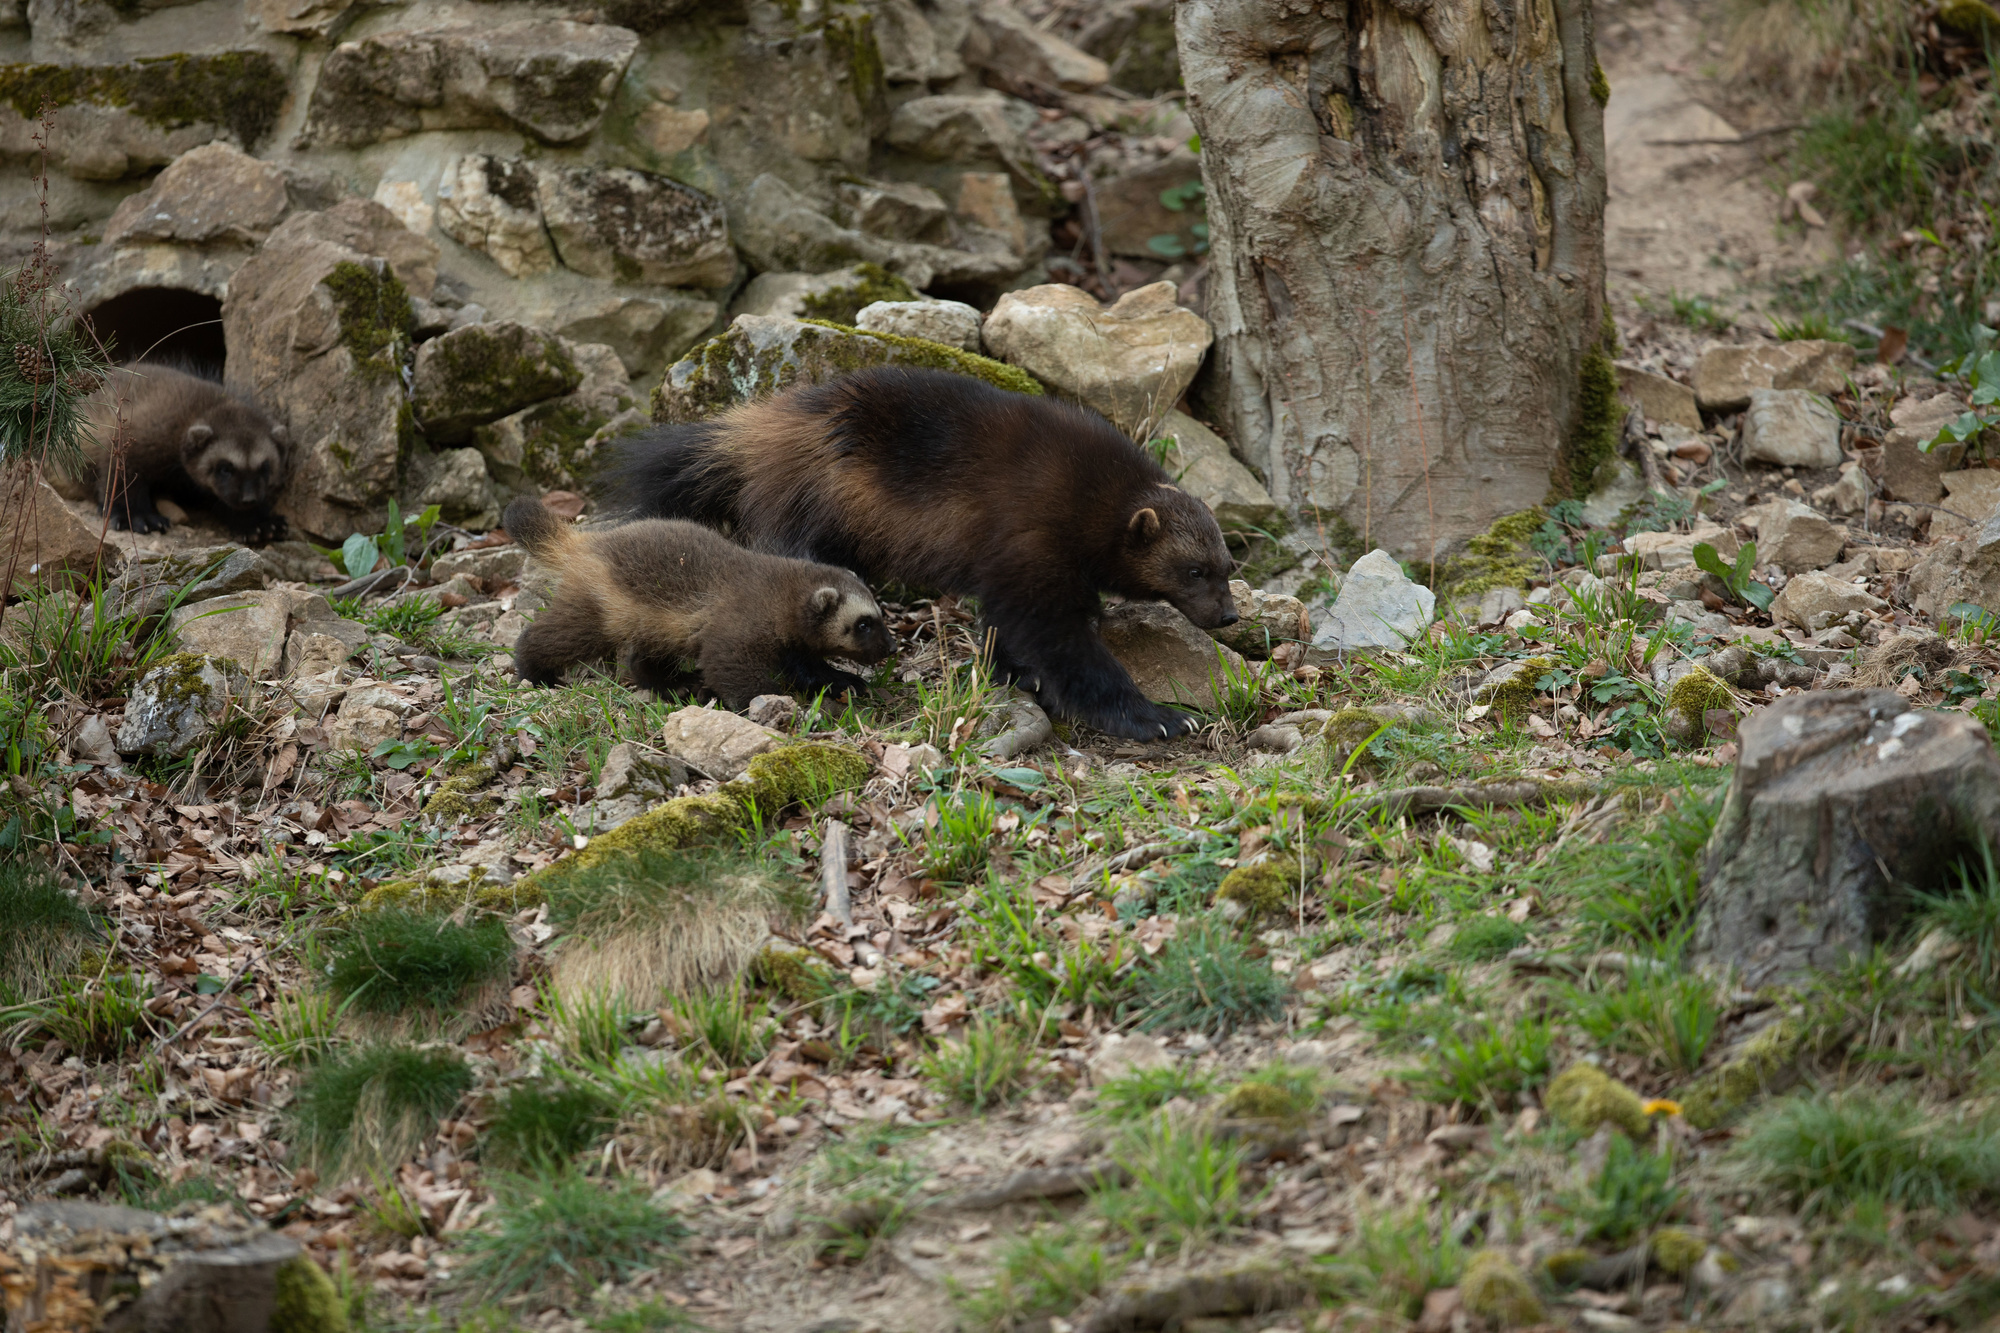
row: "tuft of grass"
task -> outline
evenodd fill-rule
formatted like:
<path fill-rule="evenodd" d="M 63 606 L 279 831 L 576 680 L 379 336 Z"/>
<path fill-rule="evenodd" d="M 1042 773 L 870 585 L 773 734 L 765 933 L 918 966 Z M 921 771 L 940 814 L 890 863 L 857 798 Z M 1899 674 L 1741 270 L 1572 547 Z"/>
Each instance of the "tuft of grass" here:
<path fill-rule="evenodd" d="M 0 858 L 0 1003 L 14 996 L 33 1000 L 47 993 L 55 977 L 74 967 L 98 932 L 91 916 L 63 887 L 51 871 L 23 856 Z"/>
<path fill-rule="evenodd" d="M 1143 1119 L 1175 1097 L 1195 1098 L 1206 1095 L 1213 1088 L 1213 1080 L 1190 1065 L 1177 1062 L 1166 1066 L 1132 1072 L 1107 1081 L 1099 1090 L 1095 1105 L 1098 1113 L 1108 1119 L 1121 1122 Z"/>
<path fill-rule="evenodd" d="M 1579 847 L 1572 854 L 1552 856 L 1542 872 L 1549 889 L 1575 901 L 1580 919 L 1608 943 L 1641 946 L 1660 957 L 1678 957 L 1691 933 L 1697 905 L 1702 858 L 1725 792 L 1719 784 L 1705 790 L 1691 787 L 1679 791 L 1665 813 L 1632 829 L 1617 841 Z"/>
<path fill-rule="evenodd" d="M 294 991 L 280 991 L 275 995 L 269 1018 L 252 1012 L 250 1018 L 253 1037 L 265 1055 L 276 1063 L 290 1065 L 309 1065 L 331 1051 L 339 1041 L 338 1028 L 347 1008 L 346 1002 L 336 1008 L 330 996 L 313 988 Z"/>
<path fill-rule="evenodd" d="M 999 1268 L 991 1284 L 971 1293 L 956 1294 L 961 1316 L 975 1333 L 999 1333 L 1025 1325 L 1034 1320 L 1064 1316 L 1102 1288 L 1123 1266 L 1120 1258 L 1073 1226 L 1043 1228 L 1015 1237 L 1000 1251 Z"/>
<path fill-rule="evenodd" d="M 929 1174 L 915 1163 L 891 1153 L 897 1131 L 877 1128 L 825 1149 L 811 1171 L 814 1190 L 839 1198 L 842 1204 L 832 1213 L 812 1215 L 819 1232 L 819 1250 L 826 1258 L 856 1264 L 871 1255 L 877 1243 L 900 1232 L 913 1214 Z"/>
<path fill-rule="evenodd" d="M 1188 926 L 1162 950 L 1154 965 L 1135 974 L 1134 994 L 1144 1027 L 1150 1030 L 1200 1030 L 1218 1036 L 1239 1027 L 1281 1015 L 1287 984 L 1233 932 L 1219 923 L 1207 921 Z"/>
<path fill-rule="evenodd" d="M 1915 895 L 1925 925 L 1944 931 L 1964 948 L 1963 968 L 1989 997 L 2000 994 L 2000 866 L 1996 866 L 1992 845 L 1981 842 L 1977 868 L 1963 859 L 1955 868 L 1959 888 L 1955 893 Z"/>
<path fill-rule="evenodd" d="M 1037 1055 L 1032 1035 L 1015 1024 L 982 1016 L 970 1024 L 959 1039 L 942 1041 L 923 1062 L 922 1073 L 957 1103 L 978 1112 L 1011 1100 L 1025 1091 Z"/>
<path fill-rule="evenodd" d="M 484 1227 L 469 1234 L 461 1244 L 467 1259 L 462 1279 L 486 1299 L 497 1300 L 528 1292 L 582 1295 L 605 1281 L 615 1281 L 656 1264 L 690 1232 L 674 1215 L 653 1203 L 645 1184 L 625 1178 L 606 1182 L 569 1172 L 538 1175 L 499 1174 L 491 1179 L 497 1201 Z"/>
<path fill-rule="evenodd" d="M 1877 86 L 1868 106 L 1839 106 L 1811 119 L 1795 141 L 1794 161 L 1801 176 L 1820 186 L 1820 198 L 1857 233 L 1873 233 L 1928 222 L 1936 199 L 1935 188 L 1941 177 L 1960 163 L 1945 136 L 1927 132 L 1923 124 L 1927 108 L 1912 82 L 1890 79 Z"/>
<path fill-rule="evenodd" d="M 1666 1070 L 1687 1075 L 1698 1069 L 1720 1023 L 1723 1012 L 1711 983 L 1697 975 L 1661 967 L 1635 969 L 1622 987 L 1593 993 L 1572 988 L 1566 991 L 1570 1013 L 1577 1025 L 1598 1042 L 1652 1058 Z"/>
<path fill-rule="evenodd" d="M 1418 1209 L 1361 1216 L 1352 1247 L 1346 1253 L 1327 1256 L 1322 1262 L 1363 1292 L 1373 1306 L 1410 1318 L 1421 1314 L 1426 1294 L 1455 1284 L 1467 1258 L 1461 1245 L 1445 1227 L 1435 1226 L 1424 1210 Z"/>
<path fill-rule="evenodd" d="M 1745 1128 L 1738 1153 L 1754 1177 L 1809 1217 L 1842 1210 L 1864 1199 L 1880 1199 L 1897 1206 L 1951 1212 L 2000 1192 L 2000 1116 L 1992 1112 L 1936 1114 L 1905 1093 L 1856 1088 L 1842 1094 L 1812 1093 L 1791 1096 L 1756 1113 Z"/>
<path fill-rule="evenodd" d="M 653 1299 L 618 1310 L 596 1315 L 585 1320 L 585 1327 L 596 1333 L 670 1333 L 675 1330 L 698 1329 L 702 1326 L 688 1313 L 663 1300 Z"/>
<path fill-rule="evenodd" d="M 602 1092 L 585 1083 L 564 1084 L 537 1082 L 518 1085 L 502 1095 L 489 1116 L 482 1158 L 490 1164 L 508 1170 L 550 1171 L 566 1164 L 572 1157 L 601 1143 L 612 1129 L 615 1108 Z"/>
<path fill-rule="evenodd" d="M 1550 1066 L 1551 1029 L 1545 1019 L 1530 1018 L 1511 1025 L 1488 1019 L 1440 1034 L 1429 1065 L 1413 1075 L 1412 1083 L 1426 1099 L 1491 1110 L 1511 1109 L 1521 1093 L 1546 1080 Z"/>
<path fill-rule="evenodd" d="M 923 855 L 927 873 L 941 880 L 963 882 L 983 869 L 991 855 L 991 845 L 998 826 L 999 804 L 991 794 L 981 791 L 961 793 L 956 800 L 940 802 L 937 808 L 937 824 L 923 833 Z"/>
<path fill-rule="evenodd" d="M 723 1070 L 738 1070 L 754 1063 L 765 1054 L 773 1025 L 760 1002 L 753 1011 L 739 983 L 723 990 L 672 999 L 670 1009 L 687 1039 L 699 1045 Z"/>
<path fill-rule="evenodd" d="M 1315 1070 L 1280 1064 L 1274 1064 L 1254 1071 L 1230 1090 L 1221 1103 L 1222 1114 L 1233 1117 L 1290 1122 L 1304 1121 L 1319 1104 L 1323 1081 Z"/>
<path fill-rule="evenodd" d="M 549 920 L 565 937 L 553 971 L 557 988 L 570 997 L 591 990 L 621 993 L 643 1009 L 661 995 L 685 995 L 727 984 L 744 973 L 769 935 L 773 916 L 795 919 L 808 907 L 801 890 L 740 855 L 715 851 L 639 852 L 610 859 L 557 882 L 548 895 Z"/>
<path fill-rule="evenodd" d="M 340 1180 L 371 1172 L 386 1175 L 414 1152 L 473 1085 L 472 1071 L 456 1052 L 399 1045 L 376 1045 L 326 1057 L 305 1077 L 292 1103 L 293 1143 L 324 1178 Z"/>
<path fill-rule="evenodd" d="M 540 987 L 540 999 L 560 1047 L 571 1060 L 586 1064 L 615 1061 L 626 1044 L 627 1006 L 622 995 L 590 990 L 568 998 L 552 987 Z"/>
<path fill-rule="evenodd" d="M 434 1022 L 469 1018 L 480 1007 L 478 992 L 506 984 L 511 972 L 514 945 L 503 922 L 491 916 L 462 925 L 445 916 L 387 908 L 355 915 L 333 950 L 328 973 L 328 989 L 335 1000 L 358 1014 L 384 1020 L 427 1019 Z"/>
<path fill-rule="evenodd" d="M 1221 1142 L 1204 1128 L 1179 1124 L 1170 1119 L 1157 1119 L 1131 1133 L 1112 1152 L 1129 1177 L 1124 1184 L 1107 1187 L 1092 1198 L 1096 1209 L 1109 1223 L 1140 1241 L 1166 1239 L 1188 1245 L 1222 1236 L 1246 1223 L 1251 1198 L 1246 1197 L 1240 1171 L 1247 1148 L 1243 1144 Z"/>
<path fill-rule="evenodd" d="M 1503 957 L 1526 942 L 1528 934 L 1524 927 L 1503 916 L 1477 916 L 1459 926 L 1450 939 L 1448 951 L 1454 958 L 1469 962 L 1487 961 Z"/>
<path fill-rule="evenodd" d="M 1656 1225 L 1679 1198 L 1679 1190 L 1670 1184 L 1673 1166 L 1672 1154 L 1639 1149 L 1623 1134 L 1613 1134 L 1607 1159 L 1582 1207 L 1584 1237 L 1622 1245 L 1634 1235 Z"/>
<path fill-rule="evenodd" d="M 142 975 L 134 973 L 108 973 L 92 979 L 59 978 L 54 994 L 34 1010 L 40 1025 L 75 1053 L 87 1059 L 115 1058 L 151 1030 L 144 1004 L 150 997 L 150 986 Z"/>

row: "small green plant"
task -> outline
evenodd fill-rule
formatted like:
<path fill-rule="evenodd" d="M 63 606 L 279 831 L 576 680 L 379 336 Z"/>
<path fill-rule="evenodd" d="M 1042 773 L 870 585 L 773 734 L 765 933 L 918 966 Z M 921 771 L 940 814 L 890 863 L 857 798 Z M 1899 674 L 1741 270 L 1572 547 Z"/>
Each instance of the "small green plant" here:
<path fill-rule="evenodd" d="M 429 562 L 432 529 L 440 517 L 440 508 L 434 504 L 414 517 L 405 518 L 393 496 L 387 503 L 385 531 L 375 536 L 354 533 L 338 548 L 313 547 L 349 579 L 357 579 L 375 570 L 386 556 L 387 567 L 393 569 L 408 564 L 422 567 Z M 412 541 L 411 528 L 416 530 Z"/>
<path fill-rule="evenodd" d="M 1199 1098 L 1212 1090 L 1213 1080 L 1189 1064 L 1178 1062 L 1161 1067 L 1135 1071 L 1107 1081 L 1099 1088 L 1095 1106 L 1099 1114 L 1110 1120 L 1123 1122 L 1143 1119 L 1174 1098 Z"/>
<path fill-rule="evenodd" d="M 2000 996 L 2000 872 L 1990 843 L 1980 842 L 1977 867 L 1962 859 L 1955 868 L 1959 891 L 1953 893 L 1916 895 L 1917 905 L 1927 926 L 1944 931 L 1965 950 L 1964 969 L 1989 997 Z"/>
<path fill-rule="evenodd" d="M 1551 1030 L 1546 1020 L 1530 1018 L 1508 1025 L 1489 1018 L 1440 1035 L 1428 1066 L 1415 1074 L 1411 1082 L 1428 1099 L 1473 1108 L 1510 1109 L 1521 1093 L 1545 1081 L 1550 1067 Z"/>
<path fill-rule="evenodd" d="M 41 1026 L 68 1048 L 87 1059 L 108 1059 L 119 1055 L 150 1030 L 145 1005 L 150 996 L 150 986 L 141 974 L 106 972 L 92 979 L 59 978 L 54 993 L 35 1011 Z"/>
<path fill-rule="evenodd" d="M 1695 543 L 1693 557 L 1698 568 L 1722 581 L 1733 599 L 1741 604 L 1767 611 L 1776 595 L 1773 589 L 1753 577 L 1757 551 L 1755 541 L 1746 541 L 1741 546 L 1732 564 L 1724 562 L 1714 547 L 1707 543 Z"/>
<path fill-rule="evenodd" d="M 1770 318 L 1773 333 L 1781 341 L 1811 340 L 1816 341 L 1840 340 L 1843 336 L 1830 319 L 1823 314 L 1810 313 L 1801 316 L 1797 321 L 1788 321 L 1775 316 Z"/>
<path fill-rule="evenodd" d="M 1179 1124 L 1170 1119 L 1156 1119 L 1130 1132 L 1112 1153 L 1129 1178 L 1123 1184 L 1108 1187 L 1093 1196 L 1094 1208 L 1114 1226 L 1141 1242 L 1157 1238 L 1188 1245 L 1221 1236 L 1245 1223 L 1251 1199 L 1246 1197 L 1240 1172 L 1246 1148 L 1242 1143 L 1224 1143 L 1202 1128 Z"/>
<path fill-rule="evenodd" d="M 328 988 L 336 1001 L 353 1007 L 354 1013 L 382 1018 L 463 1016 L 478 990 L 504 985 L 512 970 L 513 944 L 504 922 L 490 916 L 465 925 L 441 915 L 387 908 L 356 915 L 334 949 L 328 972 Z"/>
<path fill-rule="evenodd" d="M 962 1317 L 977 1333 L 1004 1333 L 1039 1318 L 1064 1316 L 1096 1292 L 1123 1267 L 1120 1259 L 1074 1226 L 1047 1226 L 1013 1238 L 1001 1251 L 998 1271 L 990 1285 L 968 1294 L 960 1292 L 956 1298 Z"/>
<path fill-rule="evenodd" d="M 1526 928 L 1503 916 L 1477 916 L 1455 929 L 1447 950 L 1455 958 L 1468 962 L 1482 962 L 1504 957 L 1514 949 L 1522 946 L 1527 940 Z"/>
<path fill-rule="evenodd" d="M 652 1202 L 649 1188 L 641 1182 L 623 1178 L 605 1181 L 570 1172 L 540 1175 L 497 1175 L 491 1179 L 497 1201 L 485 1227 L 468 1234 L 462 1244 L 467 1259 L 462 1280 L 488 1300 L 500 1300 L 525 1292 L 585 1294 L 606 1280 L 615 1281 L 657 1264 L 690 1232 L 675 1216 Z"/>
<path fill-rule="evenodd" d="M 1688 295 L 1673 290 L 1668 297 L 1668 305 L 1674 319 L 1691 328 L 1716 334 L 1727 333 L 1734 322 L 1709 298 L 1700 294 Z"/>
<path fill-rule="evenodd" d="M 723 990 L 673 998 L 670 1008 L 688 1037 L 724 1069 L 741 1069 L 760 1059 L 768 1048 L 768 1039 L 773 1023 L 764 1013 L 761 1000 L 753 1009 L 738 982 Z"/>
<path fill-rule="evenodd" d="M 1992 1111 L 1934 1114 L 1905 1092 L 1856 1088 L 1843 1093 L 1807 1093 L 1790 1096 L 1756 1113 L 1745 1127 L 1738 1154 L 1754 1177 L 1809 1217 L 1838 1212 L 1862 1200 L 1876 1197 L 1898 1207 L 1953 1212 L 1971 1203 L 1993 1198 L 2000 1183 L 2000 1119 Z"/>
<path fill-rule="evenodd" d="M 1193 211 L 1203 215 L 1204 220 L 1193 222 L 1188 229 L 1193 240 L 1191 245 L 1175 233 L 1165 233 L 1147 238 L 1147 248 L 1160 257 L 1171 260 L 1203 255 L 1209 251 L 1210 227 L 1205 218 L 1205 189 L 1202 181 L 1194 180 L 1162 190 L 1159 196 L 1162 206 L 1175 213 Z"/>
<path fill-rule="evenodd" d="M 403 1240 L 426 1234 L 429 1230 L 429 1223 L 422 1209 L 392 1180 L 376 1177 L 374 1192 L 360 1202 L 359 1209 L 363 1218 L 375 1232 L 383 1236 Z"/>
<path fill-rule="evenodd" d="M 540 1081 L 517 1085 L 500 1096 L 489 1117 L 481 1157 L 492 1166 L 519 1171 L 547 1171 L 566 1165 L 575 1155 L 599 1144 L 611 1131 L 615 1108 L 601 1091 L 585 1083 L 556 1083 Z"/>
<path fill-rule="evenodd" d="M 1011 1100 L 1025 1090 L 1037 1055 L 1032 1035 L 1014 1023 L 982 1016 L 968 1026 L 960 1039 L 942 1041 L 923 1062 L 923 1073 L 957 1103 L 977 1111 Z"/>
<path fill-rule="evenodd" d="M 327 1178 L 344 1180 L 356 1174 L 387 1174 L 417 1149 L 473 1084 L 472 1072 L 460 1056 L 449 1050 L 423 1050 L 405 1045 L 377 1045 L 326 1056 L 306 1075 L 290 1107 L 294 1147 Z"/>
<path fill-rule="evenodd" d="M 1136 973 L 1133 994 L 1145 1028 L 1158 1030 L 1197 1030 L 1219 1035 L 1248 1024 L 1274 1018 L 1282 1013 L 1286 983 L 1230 929 L 1218 922 L 1204 921 L 1192 924 L 1183 923 L 1181 933 L 1163 949 L 1152 967 Z"/>
<path fill-rule="evenodd" d="M 1723 1015 L 1712 985 L 1700 976 L 1666 967 L 1639 965 L 1630 970 L 1623 986 L 1596 992 L 1571 989 L 1566 992 L 1570 1012 L 1578 1026 L 1600 1043 L 1654 1058 L 1663 1068 L 1683 1075 L 1697 1070 Z"/>
<path fill-rule="evenodd" d="M 309 989 L 281 991 L 274 997 L 269 1017 L 254 1012 L 249 1016 L 253 1036 L 265 1056 L 279 1064 L 302 1066 L 311 1064 L 332 1050 L 339 1041 L 338 1028 L 350 1000 L 337 1007 L 331 997 L 323 992 Z"/>
<path fill-rule="evenodd" d="M 1345 1284 L 1360 1289 L 1372 1305 L 1410 1319 L 1421 1313 L 1427 1293 L 1454 1285 L 1465 1264 L 1465 1251 L 1446 1227 L 1435 1225 L 1423 1209 L 1414 1209 L 1361 1216 L 1352 1249 L 1320 1260 Z"/>
<path fill-rule="evenodd" d="M 938 879 L 962 882 L 982 869 L 990 856 L 992 840 L 997 830 L 999 812 L 998 801 L 984 791 L 969 791 L 950 801 L 941 801 L 937 808 L 937 824 L 924 833 L 923 853 L 927 872 Z"/>
<path fill-rule="evenodd" d="M 46 993 L 53 979 L 75 966 L 98 931 L 94 920 L 48 869 L 22 855 L 0 858 L 0 1003 L 12 997 L 36 998 Z"/>
<path fill-rule="evenodd" d="M 1635 1146 L 1624 1134 L 1613 1134 L 1606 1160 L 1581 1208 L 1584 1237 L 1620 1244 L 1656 1225 L 1679 1198 L 1679 1190 L 1670 1184 L 1673 1162 L 1670 1152 L 1655 1153 Z"/>

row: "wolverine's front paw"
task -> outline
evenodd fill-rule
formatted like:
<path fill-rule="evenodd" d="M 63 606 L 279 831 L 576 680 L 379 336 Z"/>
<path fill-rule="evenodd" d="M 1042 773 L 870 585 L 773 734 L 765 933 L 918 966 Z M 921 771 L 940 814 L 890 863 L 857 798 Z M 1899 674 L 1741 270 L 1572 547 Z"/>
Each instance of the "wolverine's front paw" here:
<path fill-rule="evenodd" d="M 288 522 L 282 515 L 266 514 L 240 520 L 231 525 L 233 534 L 243 545 L 259 546 L 283 540 L 288 536 Z"/>
<path fill-rule="evenodd" d="M 1183 736 L 1195 730 L 1199 724 L 1198 719 L 1176 709 L 1150 704 L 1139 704 L 1117 714 L 1098 719 L 1090 719 L 1090 724 L 1111 735 L 1142 741 L 1161 741 Z"/>

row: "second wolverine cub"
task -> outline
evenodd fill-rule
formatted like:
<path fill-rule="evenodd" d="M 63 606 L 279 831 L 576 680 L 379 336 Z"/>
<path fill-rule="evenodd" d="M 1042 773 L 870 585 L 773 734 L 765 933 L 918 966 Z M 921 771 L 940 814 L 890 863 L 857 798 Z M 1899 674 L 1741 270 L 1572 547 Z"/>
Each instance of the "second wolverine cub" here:
<path fill-rule="evenodd" d="M 502 518 L 505 529 L 532 554 L 561 575 L 556 593 L 515 644 L 516 673 L 533 684 L 556 684 L 571 664 L 617 657 L 639 686 L 664 694 L 690 663 L 723 704 L 739 711 L 759 694 L 865 687 L 865 682 L 826 663 L 829 656 L 871 665 L 888 656 L 894 646 L 874 597 L 855 575 L 834 567 L 749 551 L 697 524 L 671 520 L 644 520 L 589 534 L 575 529 L 530 497 L 513 500 Z"/>

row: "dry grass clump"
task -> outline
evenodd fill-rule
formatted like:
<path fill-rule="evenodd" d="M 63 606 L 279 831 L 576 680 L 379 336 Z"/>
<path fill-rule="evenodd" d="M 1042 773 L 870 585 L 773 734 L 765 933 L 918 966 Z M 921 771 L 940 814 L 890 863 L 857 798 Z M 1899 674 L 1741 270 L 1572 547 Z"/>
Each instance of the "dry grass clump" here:
<path fill-rule="evenodd" d="M 661 994 L 685 995 L 726 986 L 742 975 L 769 937 L 772 917 L 796 918 L 806 907 L 803 892 L 744 858 L 717 853 L 640 851 L 605 861 L 552 888 L 548 902 L 551 921 L 567 936 L 552 974 L 558 993 L 568 999 L 593 992 L 624 995 L 641 1006 Z"/>
<path fill-rule="evenodd" d="M 1830 89 L 1850 91 L 1871 72 L 1897 60 L 1911 11 L 1894 0 L 1730 0 L 1724 15 L 1726 54 L 1721 72 L 1728 81 L 1797 103 L 1823 95 Z"/>
<path fill-rule="evenodd" d="M 416 1151 L 474 1083 L 472 1071 L 456 1051 L 383 1044 L 325 1058 L 304 1080 L 290 1108 L 295 1145 L 326 1180 L 341 1181 L 364 1175 L 386 1175 Z"/>

